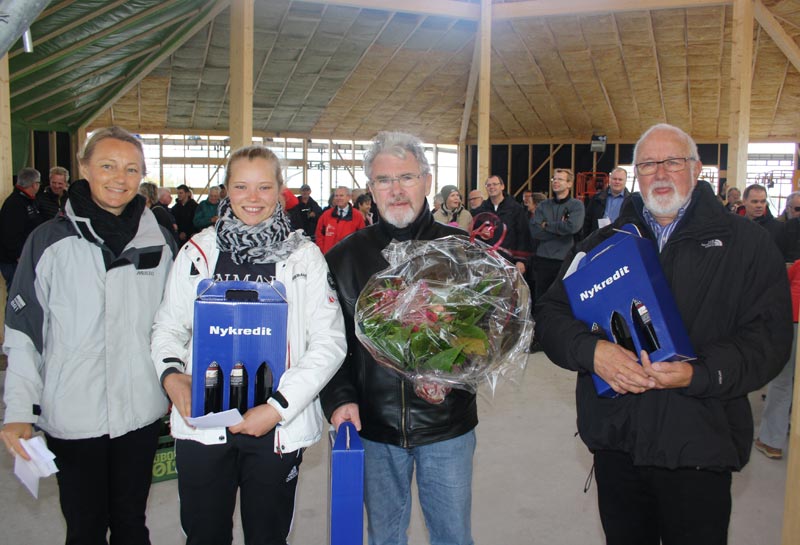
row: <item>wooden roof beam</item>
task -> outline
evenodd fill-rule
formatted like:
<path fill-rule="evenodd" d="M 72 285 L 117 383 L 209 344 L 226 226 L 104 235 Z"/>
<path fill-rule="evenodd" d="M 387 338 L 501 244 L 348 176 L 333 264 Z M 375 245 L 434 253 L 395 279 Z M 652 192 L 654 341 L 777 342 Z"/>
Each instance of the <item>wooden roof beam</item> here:
<path fill-rule="evenodd" d="M 783 28 L 775 17 L 764 5 L 760 0 L 754 0 L 754 16 L 758 23 L 763 28 L 789 60 L 796 70 L 800 71 L 800 48 L 794 40 Z"/>
<path fill-rule="evenodd" d="M 70 22 L 54 30 L 48 34 L 41 36 L 36 36 L 35 39 L 36 46 L 67 33 L 89 21 L 101 16 L 125 3 L 128 0 L 117 0 L 115 3 L 108 4 L 97 10 L 83 17 Z M 10 54 L 10 58 L 13 58 L 20 54 L 24 53 L 24 49 L 18 49 Z"/>
<path fill-rule="evenodd" d="M 320 3 L 333 5 L 397 12 L 412 13 L 426 15 L 453 17 L 461 19 L 480 20 L 480 6 L 476 4 L 454 0 L 438 0 L 434 1 L 426 0 L 324 0 Z"/>
<path fill-rule="evenodd" d="M 165 59 L 194 35 L 199 30 L 204 27 L 220 13 L 230 5 L 230 0 L 221 0 L 211 3 L 207 3 L 198 10 L 202 13 L 206 10 L 202 16 L 194 22 L 190 21 L 178 28 L 174 34 L 172 39 L 164 44 L 164 48 L 161 53 L 150 57 L 130 71 L 130 80 L 113 93 L 98 102 L 99 106 L 79 123 L 80 127 L 85 128 L 99 115 L 135 86 Z"/>
<path fill-rule="evenodd" d="M 493 19 L 498 20 L 531 17 L 536 17 L 562 15 L 583 15 L 587 14 L 632 11 L 651 11 L 667 9 L 692 8 L 707 6 L 732 4 L 732 0 L 608 0 L 600 3 L 595 0 L 560 0 L 556 2 L 552 0 L 524 0 L 522 1 L 497 4 L 493 5 Z"/>
<path fill-rule="evenodd" d="M 497 3 L 492 6 L 492 19 L 497 21 L 508 19 L 561 15 L 579 15 L 593 13 L 691 8 L 716 5 L 730 5 L 734 0 L 644 0 L 609 0 L 602 2 L 591 0 L 523 0 L 516 2 Z M 474 3 L 449 0 L 437 0 L 433 2 L 429 0 L 316 0 L 326 4 L 378 10 L 451 17 L 476 21 L 480 19 L 480 6 Z"/>

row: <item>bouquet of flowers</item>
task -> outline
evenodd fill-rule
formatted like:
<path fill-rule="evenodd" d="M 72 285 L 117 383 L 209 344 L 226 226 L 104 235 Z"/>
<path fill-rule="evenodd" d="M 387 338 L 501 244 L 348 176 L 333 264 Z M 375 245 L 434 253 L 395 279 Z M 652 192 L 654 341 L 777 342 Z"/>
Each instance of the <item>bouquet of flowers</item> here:
<path fill-rule="evenodd" d="M 410 241 L 391 244 L 382 252 L 390 267 L 373 275 L 361 292 L 355 308 L 356 335 L 377 362 L 400 373 L 414 384 L 417 395 L 433 403 L 441 402 L 452 387 L 474 391 L 485 380 L 493 390 L 499 377 L 524 368 L 527 357 L 525 351 L 533 334 L 533 323 L 530 317 L 529 289 L 518 270 L 484 243 L 458 235 L 430 241 Z"/>

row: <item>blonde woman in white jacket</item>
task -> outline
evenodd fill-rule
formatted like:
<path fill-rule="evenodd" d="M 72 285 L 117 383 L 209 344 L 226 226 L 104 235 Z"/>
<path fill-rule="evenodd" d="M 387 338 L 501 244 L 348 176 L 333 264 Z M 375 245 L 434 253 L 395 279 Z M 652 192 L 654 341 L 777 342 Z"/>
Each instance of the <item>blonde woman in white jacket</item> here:
<path fill-rule="evenodd" d="M 171 431 L 175 439 L 182 526 L 189 545 L 232 543 L 232 521 L 238 489 L 246 544 L 286 543 L 294 511 L 294 497 L 303 449 L 321 438 L 324 422 L 317 394 L 341 365 L 345 352 L 344 322 L 336 295 L 328 282 L 328 268 L 318 247 L 299 231 L 293 232 L 278 198 L 283 185 L 279 160 L 268 148 L 253 146 L 234 151 L 227 165 L 225 184 L 229 195 L 220 204 L 219 221 L 183 244 L 168 279 L 164 300 L 156 316 L 152 344 L 152 356 L 163 387 L 172 402 Z M 286 369 L 277 388 L 267 402 L 247 410 L 241 423 L 229 428 L 195 429 L 183 420 L 191 413 L 191 357 L 193 308 L 198 283 L 205 278 L 268 281 L 273 278 L 286 286 L 288 309 Z"/>

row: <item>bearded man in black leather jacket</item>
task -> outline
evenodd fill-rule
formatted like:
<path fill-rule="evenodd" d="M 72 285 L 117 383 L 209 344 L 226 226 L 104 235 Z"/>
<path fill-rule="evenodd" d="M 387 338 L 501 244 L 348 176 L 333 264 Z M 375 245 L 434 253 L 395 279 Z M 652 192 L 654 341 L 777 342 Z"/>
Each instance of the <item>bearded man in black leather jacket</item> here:
<path fill-rule="evenodd" d="M 365 451 L 365 495 L 370 543 L 377 545 L 406 543 L 406 533 L 410 517 L 411 477 L 416 464 L 419 496 L 432 543 L 444 542 L 472 545 L 470 524 L 472 470 L 477 412 L 475 395 L 460 389 L 452 389 L 438 405 L 416 396 L 413 386 L 398 374 L 379 365 L 357 339 L 354 330 L 354 307 L 361 290 L 372 275 L 389 266 L 380 253 L 391 241 L 430 240 L 463 233 L 459 229 L 434 222 L 425 199 L 431 188 L 430 168 L 419 140 L 408 133 L 379 133 L 365 157 L 364 166 L 373 200 L 377 205 L 381 220 L 377 224 L 353 233 L 329 251 L 326 257 L 345 317 L 348 351 L 343 366 L 320 394 L 326 416 L 336 428 L 344 421 L 353 422 L 360 431 Z"/>

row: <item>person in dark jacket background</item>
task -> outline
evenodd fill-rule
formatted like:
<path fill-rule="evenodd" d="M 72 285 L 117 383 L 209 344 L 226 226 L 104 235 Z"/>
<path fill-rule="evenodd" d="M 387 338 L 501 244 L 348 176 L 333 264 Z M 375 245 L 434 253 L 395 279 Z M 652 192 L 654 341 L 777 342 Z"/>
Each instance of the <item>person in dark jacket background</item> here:
<path fill-rule="evenodd" d="M 6 282 L 6 289 L 10 288 L 24 244 L 31 232 L 46 219 L 41 214 L 36 198 L 41 178 L 40 174 L 35 168 L 24 168 L 19 171 L 14 191 L 5 200 L 0 211 L 0 270 Z"/>
<path fill-rule="evenodd" d="M 303 184 L 300 189 L 301 195 L 299 199 L 298 210 L 298 215 L 301 221 L 302 228 L 306 235 L 315 241 L 316 226 L 320 216 L 322 215 L 322 209 L 316 201 L 311 196 L 311 187 L 307 184 Z"/>
<path fill-rule="evenodd" d="M 586 205 L 583 233 L 583 239 L 599 228 L 601 221 L 612 222 L 618 218 L 622 203 L 630 194 L 626 187 L 627 171 L 620 166 L 610 172 L 608 187 L 596 193 Z"/>
<path fill-rule="evenodd" d="M 500 253 L 516 266 L 523 276 L 527 270 L 525 264 L 532 252 L 532 242 L 528 226 L 527 210 L 511 196 L 505 193 L 505 183 L 499 175 L 490 175 L 485 182 L 488 197 L 472 216 L 474 217 L 483 212 L 495 214 L 505 226 L 505 237 L 500 244 Z M 495 230 L 495 238 L 484 241 L 491 245 L 498 243 L 502 230 Z"/>
<path fill-rule="evenodd" d="M 177 201 L 170 210 L 176 222 L 178 231 L 178 242 L 186 242 L 197 231 L 193 222 L 198 203 L 193 199 L 191 190 L 186 184 L 182 184 L 177 187 Z"/>
<path fill-rule="evenodd" d="M 720 206 L 709 184 L 696 181 L 702 167 L 694 140 L 677 127 L 660 123 L 645 131 L 634 149 L 634 161 L 641 189 L 627 200 L 616 223 L 598 230 L 569 254 L 558 278 L 536 306 L 536 334 L 549 358 L 559 366 L 578 372 L 577 391 L 578 428 L 582 439 L 593 454 L 600 515 L 608 544 L 671 545 L 691 543 L 726 544 L 731 508 L 731 472 L 740 470 L 749 460 L 753 436 L 753 420 L 747 394 L 763 386 L 779 372 L 787 360 L 792 339 L 792 321 L 788 283 L 782 259 L 766 231 Z M 697 356 L 689 362 L 651 362 L 646 351 L 638 355 L 592 334 L 587 325 L 573 317 L 561 279 L 576 251 L 587 251 L 612 235 L 614 228 L 630 223 L 637 225 L 644 236 L 654 241 L 659 250 L 659 259 Z M 597 397 L 590 372 L 600 375 L 620 396 L 613 399 Z"/>
<path fill-rule="evenodd" d="M 59 166 L 54 166 L 49 170 L 48 186 L 38 193 L 37 200 L 42 216 L 45 220 L 54 218 L 63 211 L 67 200 L 67 193 L 69 177 L 69 173 L 66 168 Z"/>
<path fill-rule="evenodd" d="M 349 420 L 360 430 L 365 452 L 365 499 L 370 543 L 402 543 L 409 523 L 412 473 L 415 464 L 420 502 L 432 543 L 472 544 L 471 519 L 472 464 L 476 441 L 474 429 L 478 421 L 475 394 L 453 388 L 438 405 L 415 395 L 415 388 L 398 374 L 378 364 L 356 338 L 354 330 L 354 307 L 362 288 L 374 273 L 389 266 L 380 253 L 391 241 L 430 240 L 463 233 L 460 229 L 434 222 L 425 199 L 431 188 L 432 176 L 421 142 L 408 133 L 379 133 L 364 160 L 364 170 L 381 218 L 377 224 L 355 232 L 332 248 L 326 256 L 344 314 L 348 349 L 343 366 L 320 394 L 323 410 L 335 428 Z"/>

